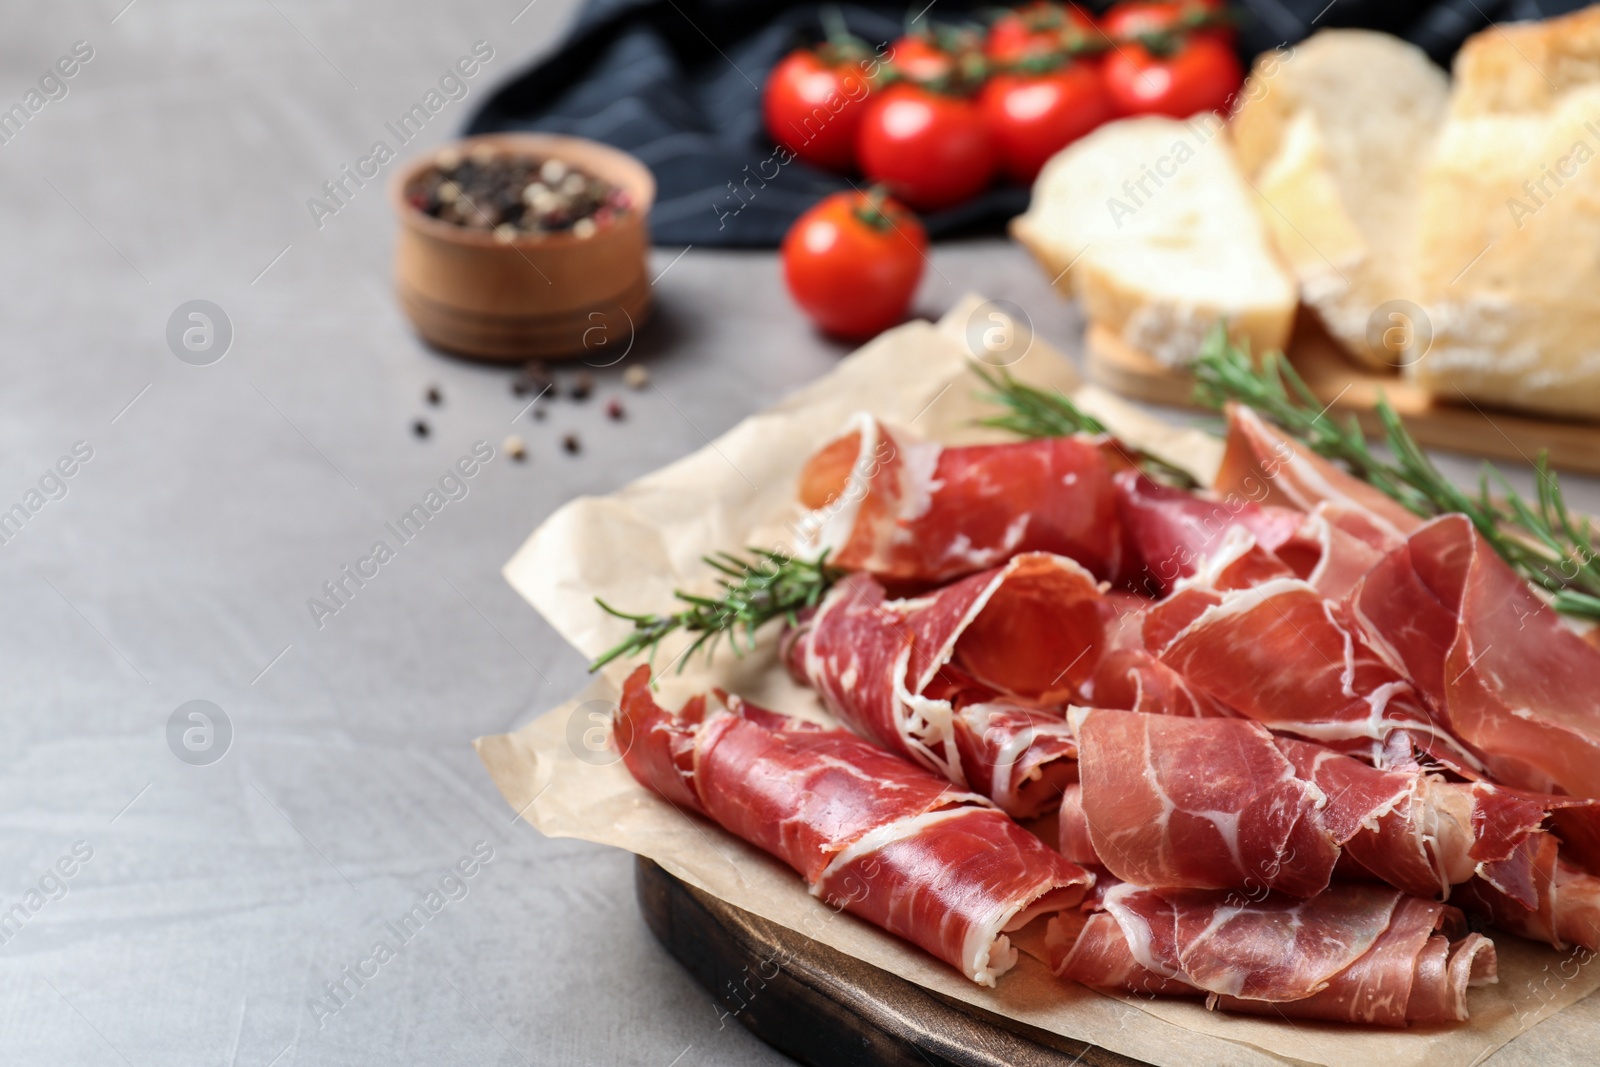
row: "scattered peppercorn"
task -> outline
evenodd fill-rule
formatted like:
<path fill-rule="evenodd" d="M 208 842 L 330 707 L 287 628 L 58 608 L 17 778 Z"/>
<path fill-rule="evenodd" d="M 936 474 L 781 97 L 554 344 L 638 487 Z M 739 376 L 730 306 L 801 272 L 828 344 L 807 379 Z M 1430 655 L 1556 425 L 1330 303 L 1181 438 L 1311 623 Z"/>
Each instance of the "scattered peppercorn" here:
<path fill-rule="evenodd" d="M 522 438 L 516 435 L 510 435 L 505 438 L 502 445 L 502 449 L 512 460 L 520 462 L 526 458 L 526 446 Z"/>
<path fill-rule="evenodd" d="M 425 398 L 428 403 L 433 406 L 439 406 L 442 402 L 442 392 L 437 385 L 431 385 L 426 389 Z"/>
<path fill-rule="evenodd" d="M 429 425 L 424 419 L 415 419 L 412 425 L 412 429 L 415 436 L 419 438 L 428 438 L 430 431 Z"/>
<path fill-rule="evenodd" d="M 632 389 L 639 390 L 649 384 L 650 379 L 648 371 L 643 365 L 637 364 L 631 366 L 624 372 L 623 379 L 625 385 Z"/>
<path fill-rule="evenodd" d="M 582 448 L 577 434 L 570 433 L 564 436 L 562 443 L 564 450 L 570 454 L 578 454 Z"/>
<path fill-rule="evenodd" d="M 547 365 L 541 360 L 532 360 L 524 365 L 512 383 L 513 394 L 520 396 L 530 394 L 539 395 L 545 393 L 553 384 L 553 378 Z"/>
<path fill-rule="evenodd" d="M 574 400 L 585 400 L 592 394 L 594 384 L 592 377 L 586 373 L 578 373 L 570 384 L 568 394 Z"/>
<path fill-rule="evenodd" d="M 621 421 L 625 416 L 625 410 L 620 400 L 616 398 L 612 398 L 606 403 L 605 412 L 608 417 L 615 421 Z"/>
<path fill-rule="evenodd" d="M 532 417 L 537 421 L 542 421 L 545 417 L 545 410 L 542 405 L 538 405 L 533 408 Z"/>

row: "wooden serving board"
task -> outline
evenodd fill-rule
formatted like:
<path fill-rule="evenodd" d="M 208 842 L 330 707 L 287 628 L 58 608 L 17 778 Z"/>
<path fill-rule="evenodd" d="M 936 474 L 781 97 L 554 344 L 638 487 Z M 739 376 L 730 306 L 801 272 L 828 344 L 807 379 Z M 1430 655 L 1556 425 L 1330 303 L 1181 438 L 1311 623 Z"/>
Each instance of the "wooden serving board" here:
<path fill-rule="evenodd" d="M 1385 395 L 1414 437 L 1424 446 L 1531 465 L 1541 450 L 1547 450 L 1554 467 L 1600 475 L 1600 423 L 1541 417 L 1478 405 L 1463 396 L 1458 403 L 1440 402 L 1395 374 L 1364 368 L 1346 356 L 1311 314 L 1301 314 L 1286 352 L 1292 364 L 1332 414 L 1354 413 L 1369 436 L 1382 436 L 1375 409 L 1379 394 Z M 1133 399 L 1180 407 L 1193 407 L 1194 379 L 1188 372 L 1174 370 L 1129 345 L 1108 328 L 1091 325 L 1086 340 L 1088 377 L 1096 384 Z"/>
<path fill-rule="evenodd" d="M 712 994 L 723 1011 L 772 1046 L 804 1064 L 826 1067 L 848 1064 L 863 1067 L 1142 1067 L 1137 1061 L 960 1004 L 731 905 L 677 879 L 649 859 L 637 857 L 636 893 L 646 924 L 666 949 Z"/>

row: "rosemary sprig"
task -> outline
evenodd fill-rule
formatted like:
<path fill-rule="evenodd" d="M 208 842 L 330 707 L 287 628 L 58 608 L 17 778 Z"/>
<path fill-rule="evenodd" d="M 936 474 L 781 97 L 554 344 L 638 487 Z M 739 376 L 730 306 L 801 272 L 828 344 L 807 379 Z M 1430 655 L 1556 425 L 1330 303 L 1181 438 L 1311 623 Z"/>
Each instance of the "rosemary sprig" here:
<path fill-rule="evenodd" d="M 1194 363 L 1198 400 L 1216 408 L 1229 400 L 1245 405 L 1273 421 L 1318 454 L 1336 461 L 1422 518 L 1455 512 L 1466 515 L 1493 549 L 1523 577 L 1553 594 L 1553 607 L 1567 614 L 1600 620 L 1600 573 L 1591 521 L 1573 519 L 1544 450 L 1535 462 L 1536 501 L 1529 503 L 1492 464 L 1485 463 L 1477 494 L 1467 493 L 1437 469 L 1381 394 L 1376 406 L 1390 460 L 1373 452 L 1353 414 L 1344 423 L 1327 415 L 1327 409 L 1282 354 L 1269 353 L 1257 365 L 1244 350 L 1230 342 L 1220 325 L 1209 335 Z"/>
<path fill-rule="evenodd" d="M 704 647 L 708 657 L 724 635 L 736 656 L 755 647 L 756 632 L 767 622 L 781 618 L 797 623 L 799 610 L 817 605 L 825 591 L 845 573 L 826 564 L 826 550 L 815 560 L 800 559 L 780 551 L 751 548 L 747 557 L 723 552 L 702 559 L 720 574 L 718 595 L 702 596 L 676 590 L 673 595 L 687 607 L 670 615 L 632 614 L 615 609 L 597 597 L 596 601 L 608 614 L 633 622 L 634 630 L 622 641 L 589 664 L 591 673 L 619 658 L 648 651 L 652 662 L 661 640 L 678 629 L 698 635 L 678 660 L 679 672 L 694 653 Z"/>
<path fill-rule="evenodd" d="M 1109 433 L 1106 426 L 1059 391 L 1047 391 L 1021 381 L 1004 369 L 988 370 L 973 362 L 970 369 L 990 388 L 980 397 L 1001 405 L 1004 413 L 980 420 L 981 425 L 1002 429 L 1025 438 L 1059 437 L 1080 433 L 1099 435 Z M 1147 475 L 1163 483 L 1183 488 L 1195 488 L 1198 483 L 1189 472 L 1146 453 L 1136 453 L 1135 461 Z"/>
<path fill-rule="evenodd" d="M 973 362 L 970 369 L 993 391 L 980 396 L 1002 406 L 1006 413 L 981 420 L 982 425 L 1003 429 L 1026 438 L 1065 436 L 1076 433 L 1103 434 L 1109 432 L 1104 424 L 1080 408 L 1069 398 L 1058 392 L 1048 392 L 1020 381 L 1004 369 L 988 370 Z"/>

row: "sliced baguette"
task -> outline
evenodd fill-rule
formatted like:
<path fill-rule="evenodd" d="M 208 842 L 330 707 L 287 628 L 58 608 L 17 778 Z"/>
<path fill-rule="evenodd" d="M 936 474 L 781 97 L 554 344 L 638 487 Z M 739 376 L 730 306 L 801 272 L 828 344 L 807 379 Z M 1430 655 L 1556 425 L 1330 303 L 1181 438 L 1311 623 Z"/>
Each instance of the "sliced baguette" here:
<path fill-rule="evenodd" d="M 1080 300 L 1091 323 L 1111 329 L 1131 346 L 1172 367 L 1191 361 L 1208 330 L 1225 319 L 1233 337 L 1258 352 L 1283 348 L 1297 307 L 1293 280 L 1277 258 L 1237 168 L 1220 121 L 1206 115 L 1184 122 L 1151 116 L 1108 124 L 1054 156 L 1035 181 L 1029 210 L 1011 223 L 1011 232 L 1053 277 L 1058 288 Z"/>
<path fill-rule="evenodd" d="M 1269 52 L 1258 58 L 1232 120 L 1232 132 L 1243 171 L 1261 196 L 1262 215 L 1300 283 L 1302 301 L 1315 310 L 1332 336 L 1357 359 L 1376 368 L 1395 364 L 1394 353 L 1368 343 L 1368 322 L 1379 306 L 1396 299 L 1416 301 L 1416 214 L 1426 157 L 1447 111 L 1448 78 L 1421 50 L 1391 35 L 1363 30 L 1324 30 L 1289 50 Z"/>
<path fill-rule="evenodd" d="M 1496 26 L 1469 39 L 1457 57 L 1451 110 L 1430 165 L 1420 209 L 1418 278 L 1432 329 L 1432 348 L 1407 371 L 1414 381 L 1442 399 L 1509 406 L 1556 414 L 1600 419 L 1600 302 L 1595 293 L 1600 271 L 1600 71 L 1600 6 L 1546 22 Z"/>

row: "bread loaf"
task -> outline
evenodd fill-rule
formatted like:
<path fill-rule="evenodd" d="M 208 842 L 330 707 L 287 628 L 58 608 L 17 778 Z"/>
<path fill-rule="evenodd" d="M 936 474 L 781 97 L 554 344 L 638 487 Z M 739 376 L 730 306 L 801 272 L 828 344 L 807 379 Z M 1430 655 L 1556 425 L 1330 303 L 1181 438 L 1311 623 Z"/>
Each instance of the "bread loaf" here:
<path fill-rule="evenodd" d="M 1259 194 L 1261 213 L 1298 280 L 1302 301 L 1315 310 L 1332 336 L 1359 361 L 1378 367 L 1394 364 L 1394 353 L 1368 342 L 1368 325 L 1376 309 L 1395 299 L 1417 301 L 1416 259 L 1417 209 L 1426 160 L 1447 109 L 1448 80 L 1420 49 L 1387 34 L 1361 30 L 1324 30 L 1292 48 L 1265 53 L 1257 59 L 1232 118 L 1232 132 L 1243 172 Z"/>
<path fill-rule="evenodd" d="M 1497 26 L 1470 38 L 1457 57 L 1451 109 L 1429 166 L 1420 207 L 1418 278 L 1432 333 L 1431 349 L 1406 372 L 1440 399 L 1512 406 L 1556 414 L 1600 418 L 1600 161 L 1600 6 L 1546 22 Z"/>
<path fill-rule="evenodd" d="M 1228 146 L 1223 122 L 1208 113 L 1185 122 L 1150 116 L 1110 123 L 1065 149 L 1047 164 L 1035 183 L 1028 212 L 1012 221 L 1012 232 L 1051 274 L 1059 288 L 1080 300 L 1090 321 L 1117 332 L 1128 344 L 1172 367 L 1191 361 L 1212 324 L 1225 319 L 1234 338 L 1259 351 L 1281 349 L 1287 341 L 1297 302 L 1293 281 L 1277 257 Z"/>

